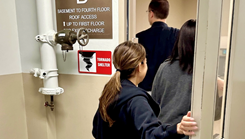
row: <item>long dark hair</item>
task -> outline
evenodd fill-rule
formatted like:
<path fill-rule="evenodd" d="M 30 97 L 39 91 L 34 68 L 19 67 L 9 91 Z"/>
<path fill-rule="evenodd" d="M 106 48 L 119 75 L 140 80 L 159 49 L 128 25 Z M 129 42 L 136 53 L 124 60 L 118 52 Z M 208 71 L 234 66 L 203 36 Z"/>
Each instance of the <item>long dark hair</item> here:
<path fill-rule="evenodd" d="M 113 55 L 113 62 L 114 66 L 117 70 L 117 71 L 108 82 L 105 86 L 101 96 L 99 100 L 100 102 L 99 109 L 101 116 L 104 121 L 109 122 L 109 126 L 112 126 L 115 121 L 108 115 L 108 108 L 110 105 L 116 98 L 121 89 L 121 83 L 120 81 L 122 78 L 127 79 L 133 76 L 135 72 L 135 69 L 138 65 L 141 62 L 145 59 L 146 55 L 145 49 L 142 45 L 138 43 L 134 43 L 130 41 L 126 41 L 126 42 L 119 44 L 115 49 Z"/>
<path fill-rule="evenodd" d="M 174 46 L 172 53 L 169 59 L 171 64 L 177 59 L 179 60 L 179 64 L 181 68 L 183 71 L 187 71 L 190 75 L 193 71 L 193 67 L 194 51 L 195 39 L 195 35 L 196 21 L 192 19 L 187 21 L 182 25 L 179 34 L 175 43 Z"/>

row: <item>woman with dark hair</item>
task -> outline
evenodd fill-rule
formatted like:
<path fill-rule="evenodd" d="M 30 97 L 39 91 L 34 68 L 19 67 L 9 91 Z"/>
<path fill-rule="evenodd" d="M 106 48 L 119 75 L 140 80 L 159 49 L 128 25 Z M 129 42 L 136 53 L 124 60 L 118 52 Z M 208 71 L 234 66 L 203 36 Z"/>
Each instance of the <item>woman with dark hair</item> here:
<path fill-rule="evenodd" d="M 127 41 L 117 46 L 113 54 L 113 63 L 117 71 L 108 82 L 105 86 L 101 96 L 99 100 L 99 107 L 94 117 L 92 135 L 97 139 L 155 139 L 176 138 L 183 137 L 183 134 L 188 135 L 193 135 L 197 128 L 196 123 L 194 119 L 190 117 L 190 112 L 186 113 L 188 114 L 182 118 L 182 121 L 171 126 L 167 124 L 162 124 L 157 117 L 160 111 L 158 104 L 156 103 L 146 91 L 136 86 L 143 80 L 147 71 L 146 57 L 146 53 L 144 47 L 140 44 Z"/>
<path fill-rule="evenodd" d="M 162 123 L 171 124 L 169 125 L 174 125 L 180 122 L 183 116 L 190 110 L 191 106 L 192 78 L 193 66 L 194 52 L 195 40 L 195 36 L 196 20 L 188 20 L 183 24 L 181 28 L 173 49 L 172 53 L 169 59 L 162 63 L 158 70 L 153 83 L 152 92 L 152 98 L 157 102 L 158 102 L 161 108 L 161 111 L 158 117 Z"/>

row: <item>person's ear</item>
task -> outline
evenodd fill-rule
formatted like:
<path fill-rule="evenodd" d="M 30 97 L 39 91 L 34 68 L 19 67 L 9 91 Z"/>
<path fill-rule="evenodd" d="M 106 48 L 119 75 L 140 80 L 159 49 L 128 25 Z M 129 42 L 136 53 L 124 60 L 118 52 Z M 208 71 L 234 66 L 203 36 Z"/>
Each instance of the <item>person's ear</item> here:
<path fill-rule="evenodd" d="M 138 68 L 138 72 L 142 72 L 143 68 L 142 66 L 143 66 L 142 62 L 141 61 L 137 67 Z"/>
<path fill-rule="evenodd" d="M 150 11 L 150 17 L 153 18 L 154 16 L 154 15 L 153 11 Z"/>

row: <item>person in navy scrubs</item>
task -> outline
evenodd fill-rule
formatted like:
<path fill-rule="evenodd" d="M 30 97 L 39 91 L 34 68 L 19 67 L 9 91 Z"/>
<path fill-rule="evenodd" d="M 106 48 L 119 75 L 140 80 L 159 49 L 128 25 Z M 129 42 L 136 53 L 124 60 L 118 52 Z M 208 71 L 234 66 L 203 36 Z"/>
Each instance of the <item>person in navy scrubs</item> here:
<path fill-rule="evenodd" d="M 182 121 L 174 125 L 170 125 L 162 123 L 160 121 L 157 117 L 160 111 L 160 107 L 159 106 L 146 91 L 138 87 L 138 85 L 144 78 L 146 74 L 147 70 L 147 64 L 145 48 L 139 43 L 134 43 L 130 41 L 125 42 L 120 44 L 115 48 L 113 55 L 113 63 L 117 71 L 111 78 L 105 86 L 101 96 L 99 99 L 99 106 L 97 111 L 94 116 L 92 133 L 95 139 L 173 139 L 177 138 L 184 137 L 184 135 L 194 135 L 196 130 L 198 129 L 197 124 L 194 119 L 195 118 L 190 117 L 190 112 L 187 113 L 187 115 L 183 116 Z"/>

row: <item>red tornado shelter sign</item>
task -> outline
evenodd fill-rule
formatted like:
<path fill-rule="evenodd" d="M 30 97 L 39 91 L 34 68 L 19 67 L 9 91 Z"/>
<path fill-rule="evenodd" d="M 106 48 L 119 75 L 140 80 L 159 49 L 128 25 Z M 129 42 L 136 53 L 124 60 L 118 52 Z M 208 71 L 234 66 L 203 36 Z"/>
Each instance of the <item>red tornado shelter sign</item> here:
<path fill-rule="evenodd" d="M 81 73 L 98 74 L 112 74 L 112 66 L 111 51 L 101 51 L 83 50 L 79 50 L 78 53 L 78 72 Z"/>

